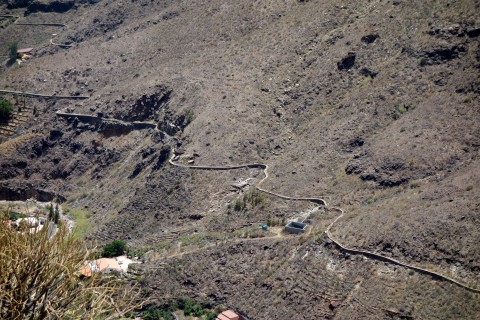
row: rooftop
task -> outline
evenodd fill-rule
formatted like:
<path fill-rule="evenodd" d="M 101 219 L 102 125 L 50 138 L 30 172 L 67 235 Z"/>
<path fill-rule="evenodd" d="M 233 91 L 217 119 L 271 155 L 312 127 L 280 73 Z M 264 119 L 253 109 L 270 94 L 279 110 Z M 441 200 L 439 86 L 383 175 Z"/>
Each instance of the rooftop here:
<path fill-rule="evenodd" d="M 32 48 L 21 48 L 23 49 L 19 49 L 18 48 L 17 53 L 29 53 L 34 49 Z"/>
<path fill-rule="evenodd" d="M 228 310 L 223 312 L 217 316 L 216 320 L 239 320 L 240 318 L 240 316 L 232 310 Z"/>

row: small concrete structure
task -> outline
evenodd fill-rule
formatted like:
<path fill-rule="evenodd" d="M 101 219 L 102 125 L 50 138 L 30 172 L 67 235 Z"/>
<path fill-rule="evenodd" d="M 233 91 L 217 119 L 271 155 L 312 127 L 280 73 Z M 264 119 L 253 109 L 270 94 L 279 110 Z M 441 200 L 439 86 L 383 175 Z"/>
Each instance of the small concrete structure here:
<path fill-rule="evenodd" d="M 12 223 L 17 227 L 17 228 L 23 225 L 27 227 L 29 233 L 35 233 L 40 231 L 46 223 L 47 219 L 43 217 L 25 217 L 27 218 L 22 218 L 18 219 Z"/>
<path fill-rule="evenodd" d="M 306 229 L 307 224 L 305 223 L 295 221 L 291 221 L 285 226 L 285 230 L 290 233 L 297 234 L 303 233 L 307 230 Z"/>

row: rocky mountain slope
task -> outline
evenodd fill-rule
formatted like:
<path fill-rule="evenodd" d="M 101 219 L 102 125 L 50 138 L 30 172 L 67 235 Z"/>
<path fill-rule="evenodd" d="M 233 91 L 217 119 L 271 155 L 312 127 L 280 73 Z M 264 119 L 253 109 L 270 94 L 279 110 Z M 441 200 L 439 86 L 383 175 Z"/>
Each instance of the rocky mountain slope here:
<path fill-rule="evenodd" d="M 28 120 L 17 127 L 13 135 L 2 137 L 0 164 L 0 194 L 2 198 L 57 197 L 72 206 L 88 208 L 95 226 L 88 236 L 100 242 L 123 238 L 146 253 L 143 285 L 159 302 L 185 295 L 210 303 L 232 306 L 250 319 L 475 319 L 479 317 L 478 295 L 449 283 L 396 266 L 339 251 L 322 233 L 337 215 L 323 208 L 266 197 L 236 210 L 236 204 L 253 191 L 253 185 L 263 178 L 261 170 L 197 171 L 170 166 L 168 160 L 173 149 L 185 151 L 180 161 L 204 165 L 232 165 L 258 162 L 270 164 L 270 175 L 262 187 L 287 195 L 324 197 L 330 204 L 344 208 L 347 214 L 335 224 L 331 232 L 349 247 L 372 251 L 448 275 L 472 286 L 480 287 L 480 201 L 479 51 L 480 7 L 477 1 L 421 1 L 403 0 L 345 1 L 321 0 L 299 1 L 180 1 L 112 0 L 90 1 L 9 1 L 2 13 L 21 16 L 18 21 L 4 20 L 0 32 L 1 53 L 7 55 L 9 42 L 34 48 L 34 57 L 25 64 L 1 67 L 0 88 L 54 95 L 89 96 L 85 100 L 25 98 L 31 111 Z M 248 238 L 250 224 L 308 216 L 312 231 L 301 237 L 285 235 Z M 60 23 L 66 27 L 23 25 L 19 23 Z M 94 116 L 58 116 L 56 111 Z M 139 127 L 134 121 L 156 125 Z"/>

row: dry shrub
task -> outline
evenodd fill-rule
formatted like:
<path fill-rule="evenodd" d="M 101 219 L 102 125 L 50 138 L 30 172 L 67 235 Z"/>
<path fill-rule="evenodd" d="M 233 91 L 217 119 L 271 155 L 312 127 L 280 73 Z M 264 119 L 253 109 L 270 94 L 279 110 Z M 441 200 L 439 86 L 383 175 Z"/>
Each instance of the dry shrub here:
<path fill-rule="evenodd" d="M 119 318 L 127 312 L 139 306 L 134 303 L 138 297 L 137 290 L 127 287 L 125 282 L 111 276 L 106 276 L 95 272 L 92 277 L 81 279 L 79 271 L 81 267 L 89 257 L 90 253 L 82 239 L 73 236 L 65 227 L 58 229 L 54 236 L 54 224 L 46 224 L 43 229 L 35 233 L 30 232 L 31 228 L 27 226 L 19 230 L 9 226 L 6 219 L 0 218 L 0 319 L 108 319 Z"/>

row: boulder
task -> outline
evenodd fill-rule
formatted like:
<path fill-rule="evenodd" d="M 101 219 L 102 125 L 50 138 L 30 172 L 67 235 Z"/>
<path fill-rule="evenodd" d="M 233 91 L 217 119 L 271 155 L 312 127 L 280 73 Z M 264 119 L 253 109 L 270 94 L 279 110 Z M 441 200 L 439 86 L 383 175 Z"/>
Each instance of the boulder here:
<path fill-rule="evenodd" d="M 28 6 L 25 15 L 37 12 L 55 12 L 62 13 L 72 9 L 75 4 L 75 0 L 32 0 Z"/>
<path fill-rule="evenodd" d="M 470 37 L 476 37 L 480 36 L 480 27 L 476 27 L 474 28 L 470 28 L 466 30 L 466 32 L 469 38 Z"/>
<path fill-rule="evenodd" d="M 366 35 L 361 38 L 361 41 L 369 44 L 375 42 L 378 37 L 379 39 L 379 35 L 377 34 L 368 34 L 370 35 Z"/>
<path fill-rule="evenodd" d="M 349 52 L 346 57 L 342 58 L 337 64 L 338 69 L 341 70 L 347 70 L 353 68 L 354 64 L 355 64 L 356 54 L 355 52 Z"/>

